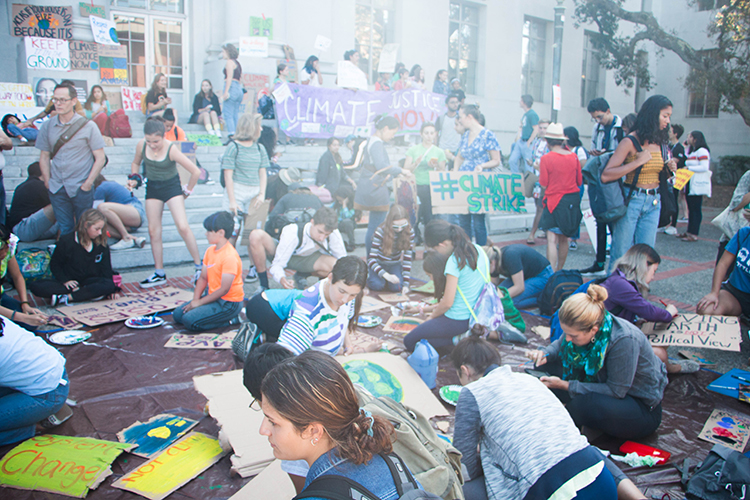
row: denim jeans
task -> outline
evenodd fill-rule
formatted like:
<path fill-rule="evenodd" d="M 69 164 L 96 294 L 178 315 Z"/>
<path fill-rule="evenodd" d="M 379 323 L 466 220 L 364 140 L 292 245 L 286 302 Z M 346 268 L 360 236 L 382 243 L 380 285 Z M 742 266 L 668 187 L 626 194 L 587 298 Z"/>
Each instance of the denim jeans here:
<path fill-rule="evenodd" d="M 4 182 L 2 174 L 2 170 L 0 170 L 0 224 L 5 224 L 7 215 L 6 202 L 6 192 L 4 186 Z"/>
<path fill-rule="evenodd" d="M 389 262 L 391 263 L 379 262 L 380 266 L 388 273 L 396 275 L 399 279 L 399 283 L 395 283 L 388 282 L 370 269 L 368 269 L 367 287 L 373 291 L 381 291 L 387 288 L 389 292 L 397 293 L 401 292 L 403 285 L 402 265 L 400 261 L 398 262 Z"/>
<path fill-rule="evenodd" d="M 12 135 L 16 137 L 21 136 L 30 141 L 36 141 L 39 131 L 33 128 L 28 128 L 20 129 L 18 126 L 11 124 L 8 125 L 8 130 Z"/>
<path fill-rule="evenodd" d="M 0 387 L 0 446 L 25 440 L 34 436 L 36 423 L 41 421 L 60 410 L 65 403 L 69 390 L 67 372 L 63 371 L 63 378 L 65 384 L 60 384 L 53 390 L 44 394 L 36 396 L 31 396 L 7 387 Z"/>
<path fill-rule="evenodd" d="M 368 256 L 371 248 L 371 243 L 375 232 L 378 226 L 385 221 L 388 212 L 382 212 L 370 211 L 369 214 L 368 225 L 365 240 L 366 251 L 366 255 Z"/>
<path fill-rule="evenodd" d="M 530 169 L 529 168 L 527 161 L 531 159 L 532 155 L 532 151 L 525 140 L 520 139 L 512 145 L 509 160 L 509 165 L 512 173 L 522 173 Z"/>
<path fill-rule="evenodd" d="M 550 277 L 555 272 L 550 264 L 542 272 L 535 276 L 524 281 L 525 288 L 523 292 L 512 299 L 515 306 L 520 309 L 532 308 L 537 306 L 537 296 L 541 293 Z M 507 289 L 513 285 L 512 279 L 508 278 L 499 285 Z"/>
<path fill-rule="evenodd" d="M 85 211 L 93 207 L 94 191 L 93 186 L 90 191 L 86 192 L 79 187 L 74 197 L 69 197 L 64 187 L 62 187 L 55 193 L 50 193 L 50 200 L 60 231 L 60 236 L 74 232 L 76 222 Z"/>
<path fill-rule="evenodd" d="M 233 80 L 230 86 L 229 93 L 229 98 L 223 102 L 222 112 L 223 114 L 229 136 L 235 134 L 238 119 L 240 106 L 243 96 L 243 92 L 239 82 L 235 80 Z"/>
<path fill-rule="evenodd" d="M 57 223 L 49 220 L 45 214 L 44 209 L 40 209 L 19 222 L 11 229 L 13 233 L 17 235 L 22 242 L 30 242 L 45 239 L 54 239 L 57 234 L 58 227 Z"/>
<path fill-rule="evenodd" d="M 614 228 L 608 273 L 612 270 L 616 261 L 621 257 L 635 244 L 644 243 L 654 247 L 660 214 L 661 204 L 659 193 L 652 195 L 638 192 L 631 197 L 626 214 L 614 223 Z"/>
<path fill-rule="evenodd" d="M 476 244 L 482 246 L 486 245 L 487 239 L 486 219 L 485 214 L 458 214 L 458 224 L 466 233 L 470 241 L 473 234 Z"/>
<path fill-rule="evenodd" d="M 204 331 L 229 325 L 230 321 L 238 316 L 243 306 L 243 301 L 237 302 L 231 302 L 221 299 L 198 307 L 184 313 L 184 304 L 175 309 L 173 313 L 173 318 L 176 322 L 184 325 L 188 330 L 195 331 Z"/>

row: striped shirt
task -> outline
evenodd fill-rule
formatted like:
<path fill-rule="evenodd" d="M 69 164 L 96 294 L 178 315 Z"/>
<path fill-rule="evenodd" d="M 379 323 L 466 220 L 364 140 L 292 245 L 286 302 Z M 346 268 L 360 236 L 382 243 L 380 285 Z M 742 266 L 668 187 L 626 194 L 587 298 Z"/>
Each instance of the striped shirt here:
<path fill-rule="evenodd" d="M 260 146 L 257 142 L 250 146 L 244 146 L 236 142 L 232 141 L 227 147 L 226 151 L 222 157 L 221 168 L 228 170 L 234 170 L 233 177 L 234 182 L 250 186 L 258 186 L 260 182 L 259 177 L 259 168 L 268 168 L 270 164 L 265 148 Z"/>
<path fill-rule="evenodd" d="M 291 316 L 282 329 L 279 337 L 278 343 L 298 355 L 309 349 L 313 349 L 326 352 L 333 356 L 337 354 L 343 344 L 347 329 L 349 320 L 354 314 L 354 300 L 343 305 L 336 311 L 332 309 L 325 298 L 324 291 L 328 284 L 327 277 L 305 290 L 302 295 L 294 304 Z"/>
<path fill-rule="evenodd" d="M 382 278 L 386 271 L 382 268 L 381 263 L 389 264 L 398 262 L 402 260 L 402 273 L 404 285 L 409 281 L 411 268 L 411 264 L 414 254 L 414 246 L 415 234 L 413 228 L 410 227 L 410 249 L 405 251 L 394 251 L 389 255 L 384 255 L 382 251 L 383 235 L 383 228 L 379 226 L 374 233 L 367 262 L 370 271 L 376 274 Z M 395 242 L 392 246 L 395 246 Z"/>

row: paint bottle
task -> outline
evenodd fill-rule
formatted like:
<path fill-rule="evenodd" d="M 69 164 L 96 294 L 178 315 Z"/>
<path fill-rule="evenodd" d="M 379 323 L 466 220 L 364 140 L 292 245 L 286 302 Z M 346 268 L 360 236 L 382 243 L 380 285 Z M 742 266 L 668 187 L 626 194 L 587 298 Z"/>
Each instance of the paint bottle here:
<path fill-rule="evenodd" d="M 413 353 L 407 359 L 410 366 L 417 372 L 428 387 L 433 390 L 436 386 L 436 378 L 438 367 L 439 356 L 437 352 L 431 344 L 426 339 L 422 339 L 416 345 Z"/>

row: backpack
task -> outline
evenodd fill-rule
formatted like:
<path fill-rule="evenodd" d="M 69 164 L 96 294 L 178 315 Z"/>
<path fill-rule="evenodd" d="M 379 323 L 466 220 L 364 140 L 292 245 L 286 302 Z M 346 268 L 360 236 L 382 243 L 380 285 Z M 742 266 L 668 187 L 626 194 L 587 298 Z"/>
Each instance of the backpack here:
<path fill-rule="evenodd" d="M 609 152 L 599 156 L 591 157 L 586 163 L 582 170 L 582 174 L 588 186 L 589 201 L 593 215 L 603 223 L 610 223 L 620 219 L 627 211 L 627 206 L 633 193 L 631 188 L 626 196 L 622 179 L 606 183 L 601 180 L 602 173 L 614 152 Z M 633 143 L 638 153 L 642 151 L 639 141 L 631 136 L 627 136 Z M 632 185 L 636 185 L 642 167 L 638 167 L 635 171 L 635 175 Z"/>
<path fill-rule="evenodd" d="M 278 239 L 284 227 L 290 224 L 297 224 L 299 241 L 295 250 L 301 247 L 304 227 L 307 223 L 312 221 L 313 216 L 316 210 L 311 208 L 293 209 L 288 210 L 282 214 L 277 214 L 269 218 L 266 223 L 264 230 L 272 237 Z"/>
<path fill-rule="evenodd" d="M 148 114 L 147 97 L 148 93 L 144 92 L 143 94 L 142 92 L 141 98 L 140 107 L 143 114 L 146 115 Z"/>
<path fill-rule="evenodd" d="M 332 500 L 379 500 L 379 497 L 354 480 L 338 475 L 331 474 L 321 476 L 312 481 L 304 491 L 292 499 L 299 500 L 307 498 L 324 498 Z M 394 454 L 389 455 L 381 454 L 380 456 L 384 459 L 390 471 L 396 486 L 399 500 L 440 500 L 439 496 L 424 490 L 420 490 L 412 474 L 398 455 Z"/>
<path fill-rule="evenodd" d="M 264 95 L 259 98 L 258 103 L 258 112 L 262 115 L 263 119 L 275 119 L 274 102 L 271 97 L 267 95 Z"/>
<path fill-rule="evenodd" d="M 551 275 L 542 291 L 539 295 L 537 300 L 541 315 L 550 316 L 560 308 L 564 300 L 574 293 L 583 283 L 582 277 L 580 272 L 573 270 L 560 270 Z"/>
<path fill-rule="evenodd" d="M 231 143 L 235 145 L 235 152 L 233 156 L 234 161 L 236 162 L 239 150 L 239 146 L 231 137 L 228 144 Z M 220 184 L 222 188 L 226 188 L 226 185 L 223 173 L 224 168 L 220 168 Z M 264 155 L 262 154 L 267 154 L 265 151 L 260 149 L 260 143 L 256 142 L 255 145 L 259 150 L 259 154 Z M 219 156 L 220 167 L 223 162 L 226 156 L 226 149 L 225 153 Z"/>
<path fill-rule="evenodd" d="M 129 119 L 124 110 L 120 109 L 112 113 L 107 119 L 104 130 L 104 135 L 113 138 L 128 138 L 132 137 L 132 130 Z"/>
<path fill-rule="evenodd" d="M 686 485 L 686 500 L 736 500 L 747 497 L 747 493 L 750 493 L 750 459 L 739 452 L 716 443 L 700 466 L 696 470 Z M 683 467 L 683 485 L 684 485 L 689 467 L 689 459 L 685 459 Z"/>
<path fill-rule="evenodd" d="M 496 287 L 491 281 L 489 273 L 489 262 L 485 271 L 479 269 L 479 257 L 477 260 L 477 268 L 485 282 L 479 295 L 473 307 L 469 303 L 459 285 L 457 289 L 467 308 L 471 313 L 469 320 L 469 328 L 473 330 L 483 330 L 483 335 L 492 331 L 499 331 L 500 327 L 505 320 L 503 304 Z M 481 248 L 478 252 L 485 253 Z"/>
<path fill-rule="evenodd" d="M 38 248 L 29 248 L 17 252 L 15 256 L 21 272 L 25 280 L 29 282 L 42 279 L 53 278 L 50 269 L 51 256 L 48 251 Z"/>

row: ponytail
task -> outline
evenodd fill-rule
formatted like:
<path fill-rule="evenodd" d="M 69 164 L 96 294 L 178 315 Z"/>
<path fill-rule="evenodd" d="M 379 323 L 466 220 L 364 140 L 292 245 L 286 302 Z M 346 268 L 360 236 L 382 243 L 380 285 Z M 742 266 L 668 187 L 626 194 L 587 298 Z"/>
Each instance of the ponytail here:
<path fill-rule="evenodd" d="M 434 219 L 426 225 L 424 240 L 426 246 L 432 248 L 447 240 L 451 241 L 453 248 L 453 255 L 456 257 L 459 270 L 468 264 L 471 269 L 476 270 L 477 268 L 478 252 L 464 231 L 458 226 L 447 222 L 441 219 Z"/>
<path fill-rule="evenodd" d="M 331 284 L 342 281 L 348 286 L 360 286 L 360 293 L 355 297 L 354 313 L 352 317 L 349 321 L 348 327 L 350 331 L 354 331 L 357 322 L 363 299 L 364 291 L 367 281 L 367 276 L 368 272 L 367 265 L 363 260 L 358 257 L 350 255 L 339 259 L 333 267 L 332 274 Z"/>

